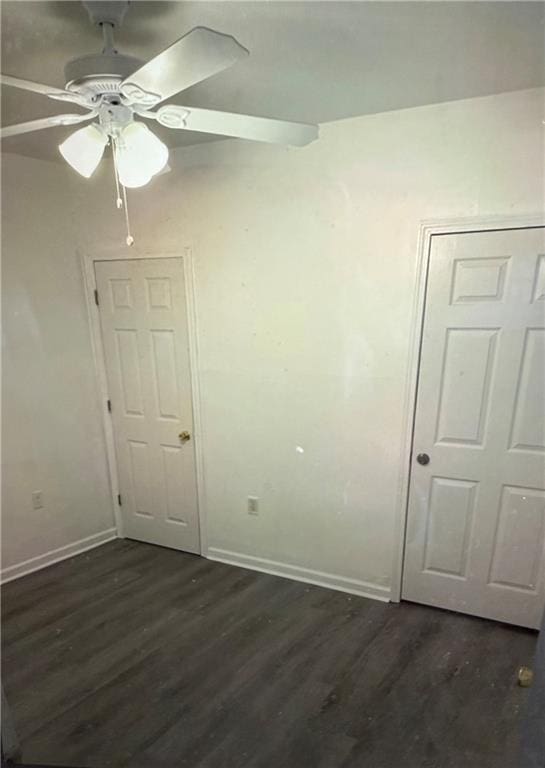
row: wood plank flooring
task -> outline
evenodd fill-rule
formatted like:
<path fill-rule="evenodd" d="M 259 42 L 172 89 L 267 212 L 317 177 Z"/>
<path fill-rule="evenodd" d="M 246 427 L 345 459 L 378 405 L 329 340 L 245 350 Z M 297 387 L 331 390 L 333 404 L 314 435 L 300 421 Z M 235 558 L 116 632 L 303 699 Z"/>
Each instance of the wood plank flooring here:
<path fill-rule="evenodd" d="M 172 768 L 517 768 L 518 719 L 528 691 L 515 685 L 518 666 L 532 663 L 536 633 L 412 604 L 390 605 L 217 563 L 194 556 L 121 539 L 2 587 L 3 642 L 3 681 L 27 762 L 90 768 Z"/>

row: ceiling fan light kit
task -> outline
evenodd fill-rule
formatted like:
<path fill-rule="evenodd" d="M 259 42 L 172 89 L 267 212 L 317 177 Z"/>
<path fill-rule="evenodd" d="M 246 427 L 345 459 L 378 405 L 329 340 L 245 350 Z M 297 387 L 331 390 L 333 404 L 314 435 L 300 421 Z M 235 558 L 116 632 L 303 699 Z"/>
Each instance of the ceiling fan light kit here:
<path fill-rule="evenodd" d="M 2 84 L 43 94 L 53 99 L 76 104 L 88 113 L 58 115 L 2 128 L 2 138 L 58 125 L 70 125 L 94 119 L 98 120 L 70 135 L 59 147 L 62 157 L 81 175 L 88 178 L 94 173 L 109 143 L 112 148 L 118 209 L 124 207 L 128 230 L 127 244 L 134 242 L 129 230 L 125 189 L 143 186 L 164 169 L 168 161 L 168 148 L 141 120 L 151 119 L 170 129 L 185 130 L 286 145 L 303 146 L 318 138 L 317 126 L 205 109 L 166 104 L 154 110 L 161 102 L 246 58 L 249 52 L 231 36 L 202 27 L 195 28 L 146 63 L 117 52 L 114 45 L 114 29 L 120 25 L 130 3 L 126 2 L 92 0 L 83 3 L 93 23 L 102 29 L 104 44 L 102 53 L 84 56 L 68 62 L 65 68 L 66 86 L 62 89 L 6 75 L 0 75 Z"/>

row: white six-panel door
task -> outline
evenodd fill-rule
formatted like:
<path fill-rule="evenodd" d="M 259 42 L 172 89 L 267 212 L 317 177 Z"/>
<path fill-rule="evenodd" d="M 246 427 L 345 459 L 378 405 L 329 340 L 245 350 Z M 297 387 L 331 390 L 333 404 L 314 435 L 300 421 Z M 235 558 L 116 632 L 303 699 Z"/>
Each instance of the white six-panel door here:
<path fill-rule="evenodd" d="M 402 598 L 525 626 L 538 627 L 545 605 L 545 228 L 433 236 L 431 248 L 414 435 Z"/>
<path fill-rule="evenodd" d="M 113 424 L 121 499 L 121 511 L 125 536 L 194 553 L 200 553 L 193 427 L 190 366 L 183 266 L 181 259 L 171 258 L 95 261 L 95 268 L 103 344 Z"/>

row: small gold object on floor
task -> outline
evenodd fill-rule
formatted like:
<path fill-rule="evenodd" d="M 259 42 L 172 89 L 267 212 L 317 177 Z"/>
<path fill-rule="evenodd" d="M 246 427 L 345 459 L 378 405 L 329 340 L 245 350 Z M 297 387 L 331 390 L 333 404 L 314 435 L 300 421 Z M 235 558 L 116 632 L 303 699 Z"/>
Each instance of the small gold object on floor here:
<path fill-rule="evenodd" d="M 530 687 L 532 684 L 534 675 L 533 670 L 525 666 L 521 666 L 518 672 L 518 682 L 521 687 Z"/>

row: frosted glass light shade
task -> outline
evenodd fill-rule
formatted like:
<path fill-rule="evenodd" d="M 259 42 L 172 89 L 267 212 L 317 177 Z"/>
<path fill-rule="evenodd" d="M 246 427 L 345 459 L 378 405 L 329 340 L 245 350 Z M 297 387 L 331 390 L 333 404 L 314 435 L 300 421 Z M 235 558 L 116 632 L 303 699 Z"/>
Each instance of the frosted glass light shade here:
<path fill-rule="evenodd" d="M 89 178 L 95 170 L 99 163 L 103 155 L 108 139 L 104 132 L 96 124 L 91 124 L 72 133 L 59 147 L 60 152 L 66 161 L 79 173 L 84 177 Z"/>
<path fill-rule="evenodd" d="M 117 163 L 120 183 L 126 187 L 137 187 L 145 185 L 150 181 L 152 176 L 161 171 L 166 165 L 168 158 L 168 150 L 165 144 L 142 122 L 131 122 L 122 132 L 117 142 Z"/>

